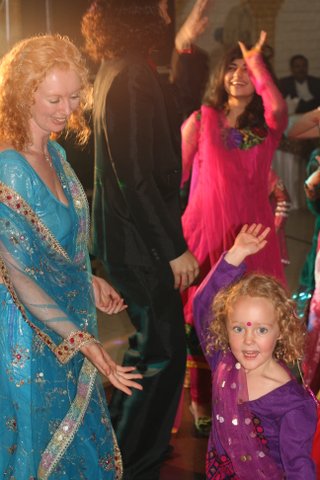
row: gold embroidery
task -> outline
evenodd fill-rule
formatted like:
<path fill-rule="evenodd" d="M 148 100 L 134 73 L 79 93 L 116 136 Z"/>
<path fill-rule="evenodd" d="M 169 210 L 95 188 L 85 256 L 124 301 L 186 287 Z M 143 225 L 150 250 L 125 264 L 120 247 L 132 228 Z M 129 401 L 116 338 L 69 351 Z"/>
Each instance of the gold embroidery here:
<path fill-rule="evenodd" d="M 50 336 L 44 333 L 32 322 L 27 317 L 25 310 L 18 297 L 13 286 L 5 264 L 0 255 L 0 268 L 2 279 L 12 298 L 15 304 L 19 310 L 23 318 L 35 333 L 48 347 L 55 355 L 58 359 L 60 363 L 65 364 L 79 351 L 81 347 L 89 342 L 98 342 L 90 333 L 82 331 L 72 332 L 67 339 L 64 339 L 61 343 L 57 345 L 51 340 Z"/>
<path fill-rule="evenodd" d="M 21 198 L 15 191 L 0 181 L 0 202 L 1 202 L 22 216 L 32 225 L 41 236 L 44 241 L 58 253 L 60 254 L 65 258 L 70 260 L 67 253 L 47 227 L 44 225 L 36 214 L 31 208 L 26 201 Z"/>
<path fill-rule="evenodd" d="M 57 345 L 51 340 L 50 336 L 44 333 L 32 322 L 28 319 L 24 308 L 18 298 L 10 278 L 4 261 L 0 257 L 0 269 L 3 280 L 13 300 L 20 312 L 22 316 L 35 333 L 50 349 L 58 359 L 60 363 L 65 364 L 76 354 L 83 345 L 91 341 L 95 341 L 94 337 L 87 332 L 73 332 L 73 338 L 70 343 L 70 337 Z M 12 189 L 0 181 L 0 201 L 11 209 L 25 218 L 28 222 L 41 236 L 42 240 L 46 242 L 54 251 L 61 255 L 68 261 L 70 261 L 68 254 L 48 228 L 42 222 L 26 201 Z M 75 185 L 74 192 L 71 192 L 72 197 L 75 196 L 74 202 L 76 210 L 81 210 L 83 205 L 88 208 L 85 194 L 81 185 L 74 174 L 69 165 L 58 152 L 61 162 L 66 174 L 72 177 Z M 81 230 L 81 224 L 77 242 L 83 245 L 83 234 L 88 237 L 88 222 L 83 222 L 86 224 L 83 233 Z"/>
<path fill-rule="evenodd" d="M 38 480 L 47 480 L 60 461 L 68 447 L 72 442 L 78 430 L 88 406 L 94 386 L 97 374 L 96 368 L 91 364 L 89 360 L 85 359 L 80 372 L 76 395 L 66 415 L 53 435 L 51 440 L 42 455 L 38 471 Z"/>

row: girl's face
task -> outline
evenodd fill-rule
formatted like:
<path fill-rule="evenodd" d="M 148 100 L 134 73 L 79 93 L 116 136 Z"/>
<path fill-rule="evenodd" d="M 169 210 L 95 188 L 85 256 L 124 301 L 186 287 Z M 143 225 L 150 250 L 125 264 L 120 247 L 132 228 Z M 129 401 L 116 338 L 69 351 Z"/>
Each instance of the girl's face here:
<path fill-rule="evenodd" d="M 255 91 L 252 83 L 250 79 L 244 59 L 240 58 L 238 59 L 234 59 L 229 65 L 225 74 L 224 79 L 224 86 L 226 91 L 229 96 L 237 98 L 246 98 L 250 101 Z"/>
<path fill-rule="evenodd" d="M 53 68 L 46 76 L 37 89 L 34 96 L 34 103 L 31 108 L 31 118 L 30 122 L 31 130 L 35 132 L 40 132 L 46 134 L 50 134 L 51 132 L 58 133 L 62 131 L 66 125 L 68 119 L 72 112 L 79 106 L 80 100 L 81 82 L 77 73 L 70 69 Z"/>
<path fill-rule="evenodd" d="M 277 341 L 280 336 L 280 331 L 273 304 L 268 299 L 261 297 L 255 297 L 245 296 L 239 298 L 235 304 L 227 319 L 227 329 L 229 344 L 232 352 L 238 361 L 248 373 L 254 372 L 259 373 L 267 371 L 269 365 L 274 362 L 273 354 Z"/>

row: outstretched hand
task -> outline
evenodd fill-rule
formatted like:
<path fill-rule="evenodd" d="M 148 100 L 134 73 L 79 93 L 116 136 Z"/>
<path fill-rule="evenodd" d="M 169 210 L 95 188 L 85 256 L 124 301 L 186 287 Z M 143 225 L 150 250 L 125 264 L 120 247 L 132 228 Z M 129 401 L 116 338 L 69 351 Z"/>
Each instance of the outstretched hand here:
<path fill-rule="evenodd" d="M 135 371 L 135 367 L 125 367 L 116 364 L 111 358 L 100 343 L 92 342 L 81 347 L 81 351 L 90 362 L 96 367 L 99 372 L 108 378 L 112 385 L 128 395 L 132 395 L 131 388 L 135 388 L 142 391 L 142 386 L 133 380 L 136 379 L 141 379 L 142 375 L 138 373 L 132 373 Z"/>
<path fill-rule="evenodd" d="M 189 15 L 178 32 L 175 38 L 175 46 L 178 51 L 180 51 L 186 48 L 189 48 L 194 41 L 204 32 L 207 27 L 208 23 L 208 17 L 204 14 L 207 12 L 207 8 L 213 4 L 213 0 L 196 0 L 194 5 Z"/>
<path fill-rule="evenodd" d="M 266 238 L 270 231 L 270 227 L 265 228 L 260 224 L 253 224 L 249 225 L 244 225 L 235 239 L 234 243 L 230 250 L 226 253 L 225 260 L 232 265 L 237 266 L 248 256 L 256 253 L 263 249 L 267 243 Z"/>
<path fill-rule="evenodd" d="M 243 42 L 240 41 L 238 42 L 243 56 L 245 58 L 257 53 L 261 52 L 262 48 L 266 42 L 267 34 L 263 29 L 260 33 L 260 37 L 256 43 L 251 49 L 247 49 Z"/>
<path fill-rule="evenodd" d="M 246 253 L 246 256 L 254 254 L 263 249 L 267 242 L 266 237 L 270 231 L 270 227 L 263 228 L 262 224 L 251 224 L 249 227 L 246 223 L 241 229 L 234 242 L 234 247 L 241 250 Z"/>

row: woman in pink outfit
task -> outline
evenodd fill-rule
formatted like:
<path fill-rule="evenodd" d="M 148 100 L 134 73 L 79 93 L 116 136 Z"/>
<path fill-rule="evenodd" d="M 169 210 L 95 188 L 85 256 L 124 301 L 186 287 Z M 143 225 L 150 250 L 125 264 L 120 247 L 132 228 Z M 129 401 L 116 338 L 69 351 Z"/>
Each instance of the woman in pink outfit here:
<path fill-rule="evenodd" d="M 272 75 L 260 51 L 266 39 L 266 32 L 261 32 L 260 39 L 250 51 L 241 43 L 225 55 L 218 70 L 212 74 L 206 91 L 204 104 L 199 111 L 194 112 L 184 123 L 182 132 L 183 170 L 183 182 L 187 181 L 192 170 L 190 193 L 188 205 L 183 216 L 183 230 L 189 249 L 193 251 L 201 267 L 201 276 L 205 276 L 224 251 L 230 248 L 242 225 L 257 222 L 271 228 L 267 247 L 256 255 L 247 259 L 247 270 L 270 274 L 285 283 L 284 271 L 281 262 L 279 247 L 274 226 L 274 218 L 269 199 L 268 178 L 272 158 L 287 123 L 287 115 L 286 104 L 276 86 Z M 191 409 L 195 417 L 195 425 L 207 427 L 203 418 L 209 414 L 210 396 L 209 392 L 210 376 L 200 349 L 195 340 L 193 325 L 192 302 L 196 287 L 192 286 L 184 293 L 184 309 L 190 348 L 189 362 L 191 382 Z"/>

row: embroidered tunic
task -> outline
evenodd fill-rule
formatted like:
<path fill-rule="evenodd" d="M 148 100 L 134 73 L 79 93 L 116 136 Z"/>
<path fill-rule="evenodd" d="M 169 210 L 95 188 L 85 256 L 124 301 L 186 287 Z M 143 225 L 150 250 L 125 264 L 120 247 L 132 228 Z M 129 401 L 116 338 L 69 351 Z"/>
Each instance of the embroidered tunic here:
<path fill-rule="evenodd" d="M 0 247 L 2 278 L 6 280 L 0 287 L 0 439 L 0 477 L 12 480 L 93 480 L 113 480 L 121 478 L 121 460 L 110 421 L 103 388 L 95 368 L 78 350 L 81 344 L 97 333 L 95 309 L 91 285 L 91 274 L 86 244 L 88 235 L 88 211 L 85 195 L 73 171 L 66 161 L 63 149 L 56 142 L 49 142 L 48 148 L 69 205 L 62 204 L 52 193 L 22 155 L 13 150 L 6 150 L 0 153 Z"/>
<path fill-rule="evenodd" d="M 251 258 L 245 259 L 248 270 L 273 275 L 285 283 L 285 278 L 274 226 L 274 219 L 269 199 L 268 180 L 272 157 L 287 123 L 287 114 L 286 105 L 259 55 L 255 55 L 246 60 L 249 74 L 255 90 L 262 98 L 264 109 L 265 127 L 236 129 L 227 127 L 225 113 L 206 105 L 202 106 L 200 112 L 194 112 L 182 128 L 183 184 L 192 172 L 189 202 L 182 219 L 184 235 L 190 250 L 195 255 L 201 266 L 202 275 L 205 276 L 218 259 L 223 251 L 231 247 L 236 236 L 243 224 L 260 223 L 271 228 L 266 248 Z M 186 322 L 192 324 L 192 303 L 195 287 L 190 287 L 184 297 Z"/>
<path fill-rule="evenodd" d="M 264 449 L 279 468 L 280 472 L 284 472 L 285 476 L 267 477 L 276 479 L 283 478 L 299 480 L 312 480 L 316 479 L 314 463 L 311 459 L 311 448 L 317 420 L 315 403 L 313 399 L 307 392 L 296 380 L 292 380 L 255 400 L 246 402 L 246 406 L 252 414 L 259 446 Z M 206 278 L 197 291 L 194 300 L 194 306 L 195 326 L 204 352 L 206 352 L 208 323 L 213 321 L 209 312 L 212 299 L 220 289 L 239 279 L 244 271 L 244 264 L 237 267 L 230 265 L 222 258 Z M 207 456 L 207 479 L 234 480 L 260 478 L 259 472 L 253 471 L 250 463 L 250 459 L 246 459 L 248 471 L 246 477 L 238 476 L 229 456 L 214 433 L 216 428 L 215 417 L 213 417 L 213 425 L 209 440 Z M 212 392 L 219 387 L 214 382 L 214 375 L 223 359 L 223 353 L 219 351 L 205 354 L 213 375 Z M 234 357 L 230 351 L 226 355 Z M 244 459 L 236 459 L 241 464 Z"/>

